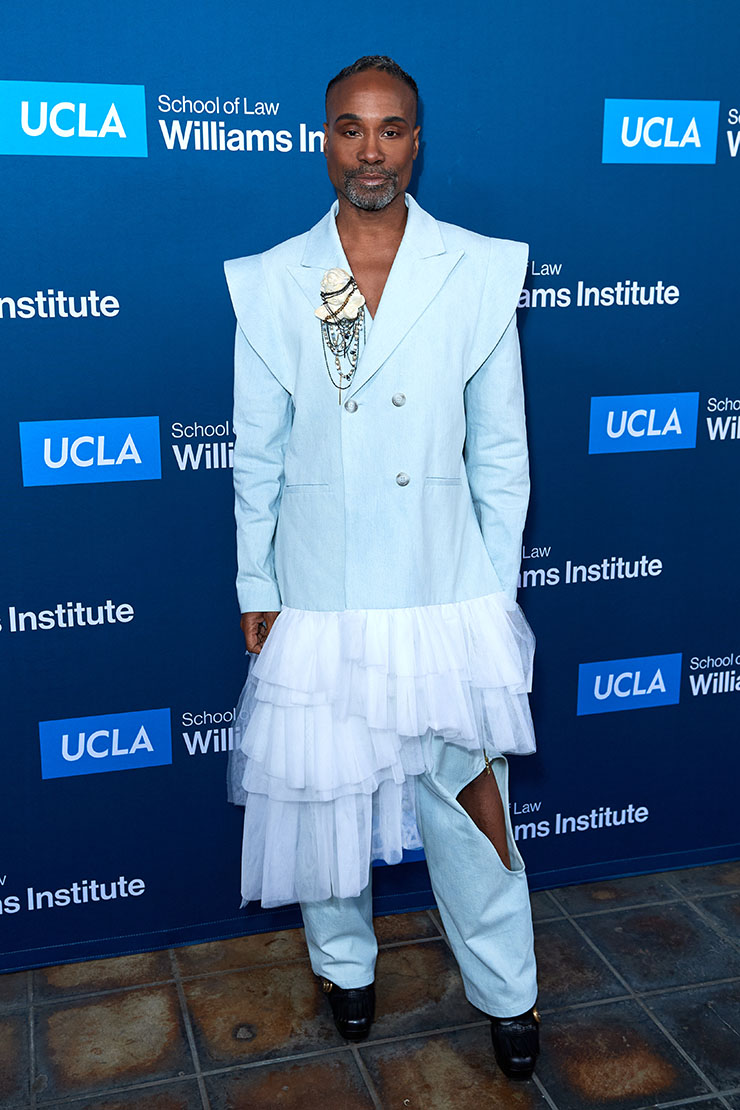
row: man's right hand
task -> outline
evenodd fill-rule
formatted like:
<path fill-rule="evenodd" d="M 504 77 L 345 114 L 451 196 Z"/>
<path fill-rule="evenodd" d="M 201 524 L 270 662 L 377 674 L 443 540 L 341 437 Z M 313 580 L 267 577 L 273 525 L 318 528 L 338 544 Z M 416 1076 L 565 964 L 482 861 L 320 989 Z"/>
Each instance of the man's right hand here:
<path fill-rule="evenodd" d="M 244 634 L 247 650 L 253 653 L 259 654 L 263 645 L 278 614 L 275 610 L 266 612 L 248 612 L 241 615 L 241 627 Z"/>

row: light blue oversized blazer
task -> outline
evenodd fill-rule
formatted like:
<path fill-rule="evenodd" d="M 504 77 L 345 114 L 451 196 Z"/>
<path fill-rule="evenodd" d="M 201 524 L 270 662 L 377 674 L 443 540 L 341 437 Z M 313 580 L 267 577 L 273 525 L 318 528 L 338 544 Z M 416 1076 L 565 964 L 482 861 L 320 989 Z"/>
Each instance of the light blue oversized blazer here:
<path fill-rule="evenodd" d="M 339 397 L 325 366 L 319 318 L 321 277 L 332 266 L 350 271 L 336 227 L 337 204 L 310 230 L 262 254 L 227 261 L 224 267 L 238 323 L 235 348 L 234 451 L 238 561 L 237 588 L 241 611 L 275 611 L 284 606 L 323 611 L 422 606 L 470 599 L 503 590 L 515 599 L 529 489 L 528 462 L 520 356 L 515 313 L 527 266 L 527 244 L 483 236 L 434 219 L 407 194 L 407 225 L 350 387 Z"/>

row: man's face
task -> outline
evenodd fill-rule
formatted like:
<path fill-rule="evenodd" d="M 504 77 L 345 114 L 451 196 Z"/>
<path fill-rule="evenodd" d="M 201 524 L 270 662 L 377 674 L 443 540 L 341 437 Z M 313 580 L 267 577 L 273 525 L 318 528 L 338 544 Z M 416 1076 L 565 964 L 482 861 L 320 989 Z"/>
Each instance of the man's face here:
<path fill-rule="evenodd" d="M 382 71 L 368 70 L 344 79 L 331 89 L 327 103 L 327 121 L 325 125 L 325 152 L 329 177 L 338 193 L 356 207 L 368 211 L 383 209 L 407 189 L 418 150 L 419 128 L 416 124 L 416 103 L 413 91 L 406 83 Z"/>

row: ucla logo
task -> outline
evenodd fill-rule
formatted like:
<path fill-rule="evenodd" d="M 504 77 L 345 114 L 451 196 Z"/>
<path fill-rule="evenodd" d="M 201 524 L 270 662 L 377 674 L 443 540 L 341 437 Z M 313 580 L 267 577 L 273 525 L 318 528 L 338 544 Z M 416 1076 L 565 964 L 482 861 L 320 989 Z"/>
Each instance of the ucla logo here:
<path fill-rule="evenodd" d="M 22 81 L 0 81 L 0 154 L 15 155 L 64 155 L 142 157 L 148 156 L 144 86 Z"/>
<path fill-rule="evenodd" d="M 42 778 L 48 779 L 172 764 L 170 709 L 153 710 L 40 722 L 39 726 Z"/>
<path fill-rule="evenodd" d="M 664 163 L 707 164 L 716 162 L 719 109 L 719 101 L 606 99 L 604 109 L 602 163 Z"/>
<path fill-rule="evenodd" d="M 120 418 L 24 422 L 19 423 L 24 486 L 35 486 L 157 479 L 161 478 L 161 466 L 158 417 Z"/>
<path fill-rule="evenodd" d="M 682 653 L 662 655 L 579 664 L 577 715 L 584 715 L 675 704 L 679 703 Z"/>
<path fill-rule="evenodd" d="M 699 392 L 595 397 L 591 398 L 589 437 L 589 454 L 692 448 L 696 446 Z"/>

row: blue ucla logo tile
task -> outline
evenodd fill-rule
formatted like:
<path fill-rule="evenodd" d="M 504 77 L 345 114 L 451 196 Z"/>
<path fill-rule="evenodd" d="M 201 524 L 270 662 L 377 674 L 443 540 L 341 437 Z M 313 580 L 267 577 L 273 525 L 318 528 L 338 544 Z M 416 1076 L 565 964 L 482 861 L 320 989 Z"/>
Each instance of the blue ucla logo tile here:
<path fill-rule="evenodd" d="M 76 484 L 161 479 L 161 461 L 158 417 L 132 417 L 24 422 L 19 423 L 23 480 L 24 486 L 42 486 L 60 484 Z"/>
<path fill-rule="evenodd" d="M 604 109 L 602 163 L 659 163 L 707 164 L 716 162 L 719 110 L 719 101 L 616 99 L 605 99 Z"/>
<path fill-rule="evenodd" d="M 70 155 L 117 157 L 148 157 L 144 86 L 56 82 L 16 81 L 0 81 L 0 155 Z"/>
<path fill-rule="evenodd" d="M 677 393 L 591 397 L 589 436 L 589 454 L 694 448 L 696 444 L 699 392 Z"/>
<path fill-rule="evenodd" d="M 39 722 L 42 778 L 47 779 L 117 771 L 138 768 L 168 765 L 172 763 L 171 723 L 169 709 L 152 710 Z"/>
<path fill-rule="evenodd" d="M 579 664 L 577 715 L 585 715 L 676 704 L 679 703 L 682 653 L 669 654 Z"/>

